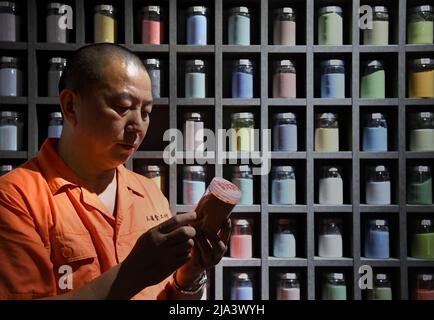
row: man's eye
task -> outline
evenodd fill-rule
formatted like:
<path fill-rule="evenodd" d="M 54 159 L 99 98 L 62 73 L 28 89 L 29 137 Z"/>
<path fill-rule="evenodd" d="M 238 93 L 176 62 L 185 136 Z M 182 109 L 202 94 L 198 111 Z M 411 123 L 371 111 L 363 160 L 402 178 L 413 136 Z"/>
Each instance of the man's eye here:
<path fill-rule="evenodd" d="M 149 113 L 145 111 L 142 111 L 142 117 L 143 119 L 147 119 L 149 117 Z"/>
<path fill-rule="evenodd" d="M 121 106 L 113 106 L 112 108 L 119 114 L 121 115 L 126 113 L 128 110 L 129 109 Z"/>

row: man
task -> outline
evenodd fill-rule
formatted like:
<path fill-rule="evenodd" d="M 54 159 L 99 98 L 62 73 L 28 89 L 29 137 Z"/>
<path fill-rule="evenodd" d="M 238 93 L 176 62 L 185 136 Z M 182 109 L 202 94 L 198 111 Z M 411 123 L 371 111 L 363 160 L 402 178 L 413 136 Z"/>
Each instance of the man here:
<path fill-rule="evenodd" d="M 140 145 L 148 129 L 152 107 L 151 81 L 140 59 L 128 50 L 114 44 L 96 44 L 80 48 L 69 61 L 59 84 L 60 104 L 64 119 L 64 127 L 60 139 L 47 139 L 36 157 L 8 174 L 0 178 L 0 299 L 28 299 L 41 298 L 64 299 L 199 299 L 202 295 L 206 270 L 220 261 L 226 249 L 230 231 L 230 221 L 226 221 L 219 234 L 198 226 L 198 219 L 195 212 L 171 216 L 167 200 L 151 180 L 127 170 L 123 165 Z"/>

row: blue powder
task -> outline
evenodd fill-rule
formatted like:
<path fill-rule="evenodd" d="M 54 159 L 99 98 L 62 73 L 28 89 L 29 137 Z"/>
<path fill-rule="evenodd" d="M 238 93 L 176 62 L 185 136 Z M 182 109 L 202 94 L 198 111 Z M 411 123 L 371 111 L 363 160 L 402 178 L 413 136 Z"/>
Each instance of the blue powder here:
<path fill-rule="evenodd" d="M 192 45 L 207 45 L 207 20 L 206 16 L 202 15 L 191 15 L 187 20 L 187 44 Z"/>
<path fill-rule="evenodd" d="M 281 124 L 274 126 L 274 140 L 273 138 L 274 151 L 286 151 L 290 152 L 297 151 L 297 125 L 293 124 Z"/>
<path fill-rule="evenodd" d="M 239 178 L 235 178 L 233 182 L 234 184 L 238 186 L 241 192 L 241 197 L 238 203 L 238 204 L 245 205 L 252 205 L 253 203 L 253 179 Z"/>
<path fill-rule="evenodd" d="M 228 45 L 250 45 L 250 18 L 245 16 L 237 15 L 231 15 L 228 20 Z"/>
<path fill-rule="evenodd" d="M 363 130 L 363 151 L 388 151 L 387 128 L 381 127 L 365 127 Z"/>
<path fill-rule="evenodd" d="M 205 98 L 206 96 L 205 92 L 206 90 L 205 79 L 205 75 L 204 73 L 196 72 L 192 72 L 190 73 L 186 73 L 185 78 L 185 97 L 188 98 Z"/>
<path fill-rule="evenodd" d="M 241 287 L 232 287 L 231 292 L 231 300 L 253 300 L 253 289 L 252 287 L 248 287 L 245 286 Z"/>
<path fill-rule="evenodd" d="M 329 74 L 321 74 L 321 98 L 345 98 L 345 74 L 331 73 Z"/>
<path fill-rule="evenodd" d="M 197 203 L 205 192 L 205 182 L 201 181 L 183 180 L 183 204 L 188 205 L 192 205 L 197 204 Z"/>
<path fill-rule="evenodd" d="M 365 257 L 370 258 L 385 259 L 390 257 L 389 248 L 389 232 L 380 230 L 368 230 L 366 234 L 365 243 Z"/>
<path fill-rule="evenodd" d="M 63 128 L 63 126 L 61 125 L 55 125 L 51 126 L 48 126 L 48 137 L 51 138 L 60 138 Z"/>
<path fill-rule="evenodd" d="M 249 73 L 241 72 L 235 71 L 237 72 L 233 72 L 232 77 L 232 98 L 253 98 L 253 75 Z"/>
<path fill-rule="evenodd" d="M 22 94 L 23 83 L 22 74 L 21 70 L 14 68 L 2 68 L 0 71 L 0 96 L 21 96 Z"/>
<path fill-rule="evenodd" d="M 296 196 L 295 179 L 287 179 L 275 180 L 275 178 L 272 182 L 272 204 L 283 205 L 290 205 L 295 204 L 296 200 Z"/>

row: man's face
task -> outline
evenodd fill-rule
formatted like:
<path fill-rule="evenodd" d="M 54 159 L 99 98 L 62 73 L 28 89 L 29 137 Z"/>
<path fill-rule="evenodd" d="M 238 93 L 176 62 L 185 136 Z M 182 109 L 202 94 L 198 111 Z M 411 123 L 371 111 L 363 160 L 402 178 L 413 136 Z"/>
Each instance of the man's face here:
<path fill-rule="evenodd" d="M 142 142 L 148 129 L 152 107 L 151 81 L 145 70 L 133 63 L 128 63 L 118 58 L 108 59 L 103 71 L 103 81 L 93 85 L 85 96 L 79 94 L 77 110 L 77 124 L 74 129 L 75 133 L 84 149 L 89 151 L 89 160 L 99 165 L 103 169 L 112 169 L 127 161 Z"/>

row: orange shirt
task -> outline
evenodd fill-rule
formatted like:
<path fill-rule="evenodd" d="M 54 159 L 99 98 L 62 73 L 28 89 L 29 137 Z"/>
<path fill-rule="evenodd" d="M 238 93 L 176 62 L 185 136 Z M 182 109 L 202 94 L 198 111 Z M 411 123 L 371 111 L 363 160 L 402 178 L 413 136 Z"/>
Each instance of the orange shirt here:
<path fill-rule="evenodd" d="M 79 288 L 125 259 L 132 249 L 136 241 L 144 232 L 172 216 L 168 202 L 155 183 L 149 179 L 128 170 L 122 165 L 117 168 L 117 196 L 115 214 L 111 214 L 95 193 L 86 190 L 85 185 L 63 161 L 58 154 L 55 147 L 58 139 L 47 139 L 37 156 L 18 168 L 0 178 L 0 299 L 28 299 L 45 297 L 64 293 L 68 284 L 65 275 L 65 267 L 73 272 L 72 279 L 73 289 Z M 164 288 L 169 278 L 159 284 L 146 288 L 134 298 L 146 299 L 166 298 Z"/>

